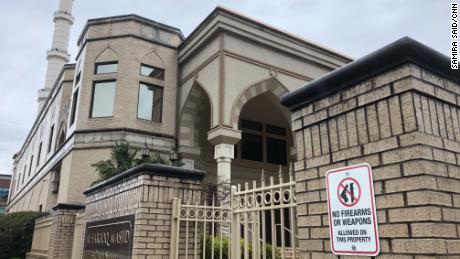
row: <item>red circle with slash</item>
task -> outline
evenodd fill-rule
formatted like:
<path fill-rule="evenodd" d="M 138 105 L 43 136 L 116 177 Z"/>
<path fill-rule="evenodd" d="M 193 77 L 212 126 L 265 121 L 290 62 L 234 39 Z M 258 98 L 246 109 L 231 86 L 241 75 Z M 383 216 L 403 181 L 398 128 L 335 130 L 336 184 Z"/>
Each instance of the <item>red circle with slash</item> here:
<path fill-rule="evenodd" d="M 339 202 L 343 205 L 347 207 L 351 207 L 355 205 L 359 202 L 361 195 L 361 187 L 358 181 L 355 179 L 351 177 L 345 177 L 339 184 L 337 188 L 337 195 Z"/>

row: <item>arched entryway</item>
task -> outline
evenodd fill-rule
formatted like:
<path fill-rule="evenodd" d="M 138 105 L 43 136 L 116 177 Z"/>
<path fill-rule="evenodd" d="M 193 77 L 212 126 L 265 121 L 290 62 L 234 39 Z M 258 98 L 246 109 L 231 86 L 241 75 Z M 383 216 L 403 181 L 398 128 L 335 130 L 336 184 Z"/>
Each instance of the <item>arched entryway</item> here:
<path fill-rule="evenodd" d="M 260 179 L 260 174 L 262 167 L 268 177 L 277 175 L 281 165 L 282 172 L 287 172 L 290 163 L 293 159 L 291 152 L 293 141 L 289 119 L 290 115 L 286 108 L 281 105 L 277 96 L 272 91 L 267 91 L 254 97 L 246 102 L 239 113 L 238 124 L 238 128 L 241 132 L 241 141 L 235 145 L 235 157 L 232 163 L 232 183 L 240 183 L 254 179 Z"/>

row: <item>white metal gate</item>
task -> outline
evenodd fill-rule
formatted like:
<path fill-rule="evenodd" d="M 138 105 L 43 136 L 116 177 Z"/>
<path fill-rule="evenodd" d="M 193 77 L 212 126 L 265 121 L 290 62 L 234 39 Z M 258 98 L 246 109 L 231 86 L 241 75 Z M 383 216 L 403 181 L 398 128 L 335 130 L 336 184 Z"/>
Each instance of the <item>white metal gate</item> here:
<path fill-rule="evenodd" d="M 295 181 L 290 173 L 289 180 L 285 183 L 281 176 L 276 184 L 274 178 L 270 177 L 268 186 L 263 179 L 258 186 L 257 181 L 253 181 L 250 187 L 249 182 L 242 186 L 232 186 L 230 205 L 222 206 L 215 205 L 213 200 L 211 205 L 195 204 L 184 204 L 178 199 L 174 199 L 172 213 L 171 246 L 170 259 L 182 258 L 207 259 L 241 259 L 260 258 L 264 259 L 293 258 L 298 257 L 296 222 L 296 212 Z"/>

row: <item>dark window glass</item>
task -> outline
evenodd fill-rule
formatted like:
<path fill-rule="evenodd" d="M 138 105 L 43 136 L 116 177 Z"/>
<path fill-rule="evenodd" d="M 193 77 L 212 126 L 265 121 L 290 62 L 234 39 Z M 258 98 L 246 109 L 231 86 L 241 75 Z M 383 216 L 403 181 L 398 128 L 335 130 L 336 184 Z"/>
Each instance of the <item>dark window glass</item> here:
<path fill-rule="evenodd" d="M 247 120 L 241 120 L 241 128 L 254 130 L 261 131 L 262 131 L 262 125 L 261 123 Z"/>
<path fill-rule="evenodd" d="M 234 146 L 234 158 L 238 158 L 239 153 L 238 150 L 239 146 L 240 145 L 236 144 Z"/>
<path fill-rule="evenodd" d="M 18 181 L 16 187 L 16 189 L 19 189 L 19 187 L 21 180 L 21 173 L 19 173 L 18 177 Z"/>
<path fill-rule="evenodd" d="M 159 122 L 161 121 L 162 92 L 163 91 L 161 87 L 140 83 L 139 89 L 138 106 L 138 118 L 148 120 Z"/>
<path fill-rule="evenodd" d="M 29 169 L 28 174 L 28 176 L 30 176 L 32 167 L 33 165 L 33 154 L 31 157 Z"/>
<path fill-rule="evenodd" d="M 162 69 L 146 65 L 145 64 L 141 64 L 140 70 L 140 74 L 144 76 L 155 78 L 160 80 L 164 80 L 164 69 Z"/>
<path fill-rule="evenodd" d="M 66 135 L 64 131 L 61 131 L 61 132 L 58 138 L 56 145 L 56 149 L 60 148 L 63 144 L 64 144 Z"/>
<path fill-rule="evenodd" d="M 75 123 L 76 109 L 78 100 L 78 96 L 79 90 L 78 88 L 74 93 L 73 95 L 71 111 L 70 125 L 73 125 L 74 121 Z"/>
<path fill-rule="evenodd" d="M 40 162 L 41 153 L 42 149 L 42 142 L 40 142 L 38 150 L 36 165 L 38 166 Z"/>
<path fill-rule="evenodd" d="M 75 80 L 75 84 L 73 85 L 77 85 L 79 82 L 81 77 L 81 73 L 80 71 L 77 75 Z"/>
<path fill-rule="evenodd" d="M 267 161 L 268 163 L 279 164 L 286 164 L 287 162 L 286 141 L 284 140 L 273 138 L 267 137 L 266 140 Z"/>
<path fill-rule="evenodd" d="M 48 149 L 47 148 L 48 152 L 48 154 L 51 150 L 53 137 L 54 131 L 54 124 L 51 128 L 49 136 Z"/>
<path fill-rule="evenodd" d="M 256 161 L 263 161 L 262 142 L 262 136 L 246 133 L 242 132 L 241 147 L 241 158 L 244 159 Z"/>
<path fill-rule="evenodd" d="M 112 73 L 116 73 L 117 71 L 118 66 L 118 62 L 114 62 L 96 63 L 95 74 L 101 74 Z"/>
<path fill-rule="evenodd" d="M 91 117 L 95 118 L 96 117 L 108 117 L 112 116 L 114 103 L 116 83 L 115 81 L 106 81 L 104 82 L 95 82 L 93 89 L 93 97 L 92 102 Z"/>
<path fill-rule="evenodd" d="M 6 202 L 8 198 L 8 194 L 9 190 L 8 188 L 0 188 L 0 201 L 2 202 Z"/>
<path fill-rule="evenodd" d="M 266 128 L 266 132 L 272 134 L 281 135 L 279 136 L 284 136 L 286 135 L 286 131 L 285 128 L 275 126 L 271 125 L 268 125 L 267 123 Z"/>

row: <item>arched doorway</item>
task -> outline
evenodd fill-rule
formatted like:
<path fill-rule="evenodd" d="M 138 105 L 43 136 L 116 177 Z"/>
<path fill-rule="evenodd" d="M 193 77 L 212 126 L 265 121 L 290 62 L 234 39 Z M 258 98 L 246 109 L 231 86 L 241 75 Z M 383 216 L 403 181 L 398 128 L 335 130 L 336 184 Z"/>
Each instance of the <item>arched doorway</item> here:
<path fill-rule="evenodd" d="M 232 162 L 232 183 L 240 183 L 256 179 L 260 179 L 260 174 L 262 167 L 267 176 L 277 176 L 280 166 L 283 173 L 287 173 L 290 162 L 294 160 L 290 153 L 293 146 L 293 140 L 289 118 L 290 114 L 288 110 L 280 104 L 279 99 L 272 91 L 267 91 L 254 97 L 246 102 L 239 113 L 238 124 L 238 129 L 242 132 L 242 137 L 239 143 L 235 147 L 235 158 Z"/>

